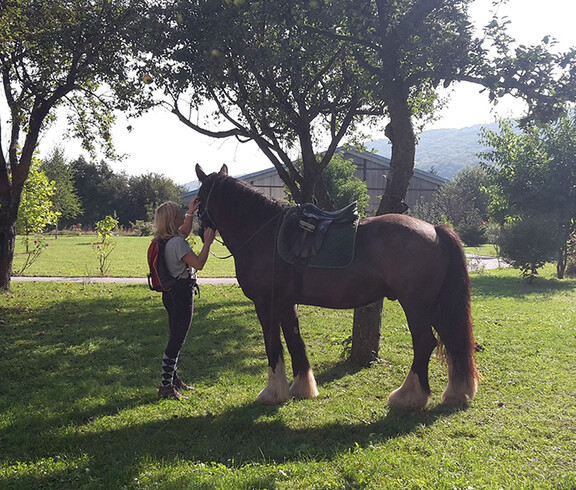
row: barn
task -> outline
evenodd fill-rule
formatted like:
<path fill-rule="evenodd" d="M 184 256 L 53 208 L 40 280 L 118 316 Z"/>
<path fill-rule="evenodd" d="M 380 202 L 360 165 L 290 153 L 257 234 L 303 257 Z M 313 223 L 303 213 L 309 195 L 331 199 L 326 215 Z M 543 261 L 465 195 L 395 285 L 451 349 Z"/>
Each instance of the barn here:
<path fill-rule="evenodd" d="M 366 212 L 367 215 L 375 213 L 377 209 L 386 184 L 386 176 L 390 168 L 390 159 L 371 153 L 358 151 L 353 149 L 342 149 L 340 150 L 346 160 L 352 160 L 357 167 L 355 175 L 366 183 L 370 199 Z M 441 184 L 448 182 L 444 178 L 415 168 L 411 179 L 406 198 L 406 202 L 411 209 L 418 201 L 428 201 Z M 247 182 L 258 189 L 264 194 L 274 199 L 281 200 L 286 198 L 283 182 L 278 175 L 276 169 L 274 167 L 237 177 Z M 197 187 L 183 195 L 183 199 L 187 203 L 197 196 Z"/>

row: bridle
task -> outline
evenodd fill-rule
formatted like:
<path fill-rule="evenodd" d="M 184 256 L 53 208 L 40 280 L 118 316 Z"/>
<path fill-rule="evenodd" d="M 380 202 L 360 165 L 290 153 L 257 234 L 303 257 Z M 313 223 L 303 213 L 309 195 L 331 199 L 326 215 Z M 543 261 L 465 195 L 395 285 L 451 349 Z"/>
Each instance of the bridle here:
<path fill-rule="evenodd" d="M 202 230 L 205 230 L 207 228 L 211 228 L 214 230 L 218 230 L 214 222 L 209 213 L 208 206 L 209 201 L 214 187 L 217 182 L 213 182 L 209 192 L 206 200 L 206 204 L 202 213 L 198 212 L 198 216 Z M 217 256 L 211 249 L 210 254 L 216 258 L 223 260 L 232 257 L 231 253 L 224 257 Z M 214 239 L 219 243 L 226 247 L 226 246 L 222 240 L 216 237 Z"/>
<path fill-rule="evenodd" d="M 211 217 L 209 213 L 208 206 L 212 193 L 215 183 L 213 182 L 207 197 L 203 212 L 202 213 L 198 212 L 198 217 L 200 221 L 201 227 L 205 229 L 207 227 L 211 228 L 215 230 L 217 229 L 214 222 Z M 203 221 L 206 219 L 206 222 Z"/>

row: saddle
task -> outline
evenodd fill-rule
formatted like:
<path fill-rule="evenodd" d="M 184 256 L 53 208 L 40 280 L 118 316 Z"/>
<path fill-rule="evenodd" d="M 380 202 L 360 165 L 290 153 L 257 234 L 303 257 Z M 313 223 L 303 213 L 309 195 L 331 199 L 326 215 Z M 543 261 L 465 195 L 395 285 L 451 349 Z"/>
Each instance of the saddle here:
<path fill-rule="evenodd" d="M 289 263 L 320 267 L 345 267 L 350 264 L 354 257 L 354 248 L 355 236 L 358 220 L 357 202 L 354 202 L 344 208 L 337 211 L 325 211 L 310 203 L 293 207 L 288 210 L 280 227 L 278 241 L 278 251 L 282 259 Z"/>

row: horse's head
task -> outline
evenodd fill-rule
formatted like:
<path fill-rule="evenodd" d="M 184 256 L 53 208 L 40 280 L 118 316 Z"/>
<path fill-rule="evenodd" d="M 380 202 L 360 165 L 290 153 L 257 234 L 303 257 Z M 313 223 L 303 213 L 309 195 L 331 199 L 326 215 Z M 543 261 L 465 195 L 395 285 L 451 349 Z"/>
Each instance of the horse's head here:
<path fill-rule="evenodd" d="M 200 236 L 203 241 L 204 230 L 207 228 L 218 229 L 210 214 L 210 201 L 214 184 L 219 177 L 228 176 L 228 167 L 224 164 L 218 173 L 215 172 L 208 175 L 207 176 L 198 163 L 196 166 L 196 174 L 201 184 L 198 193 L 198 198 L 200 202 L 198 213 L 200 224 Z"/>

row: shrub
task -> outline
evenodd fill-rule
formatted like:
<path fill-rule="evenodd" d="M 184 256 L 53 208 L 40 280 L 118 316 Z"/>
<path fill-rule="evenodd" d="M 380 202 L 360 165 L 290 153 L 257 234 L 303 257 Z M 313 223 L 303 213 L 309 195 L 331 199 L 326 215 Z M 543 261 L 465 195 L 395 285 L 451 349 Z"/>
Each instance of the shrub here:
<path fill-rule="evenodd" d="M 475 247 L 483 244 L 487 242 L 486 231 L 486 222 L 482 220 L 480 213 L 476 209 L 472 209 L 455 227 L 455 230 L 458 234 L 463 242 L 468 246 Z"/>
<path fill-rule="evenodd" d="M 566 276 L 575 277 L 576 275 L 576 235 L 573 235 L 568 243 L 567 254 L 567 262 L 565 272 Z"/>
<path fill-rule="evenodd" d="M 96 223 L 95 227 L 100 241 L 92 244 L 99 262 L 99 267 L 100 275 L 104 276 L 110 267 L 110 255 L 113 251 L 116 245 L 115 241 L 111 238 L 113 231 L 118 227 L 118 220 L 113 217 L 108 215 L 102 220 Z"/>
<path fill-rule="evenodd" d="M 524 218 L 505 225 L 502 229 L 497 243 L 500 248 L 500 253 L 503 258 L 510 262 L 512 266 L 521 270 L 523 277 L 532 281 L 537 274 L 537 270 L 553 259 L 558 249 L 558 229 L 555 221 L 544 217 L 538 218 Z"/>
<path fill-rule="evenodd" d="M 136 220 L 136 222 L 131 224 L 132 230 L 135 235 L 140 236 L 151 236 L 154 232 L 154 224 L 150 222 L 141 220 Z"/>

